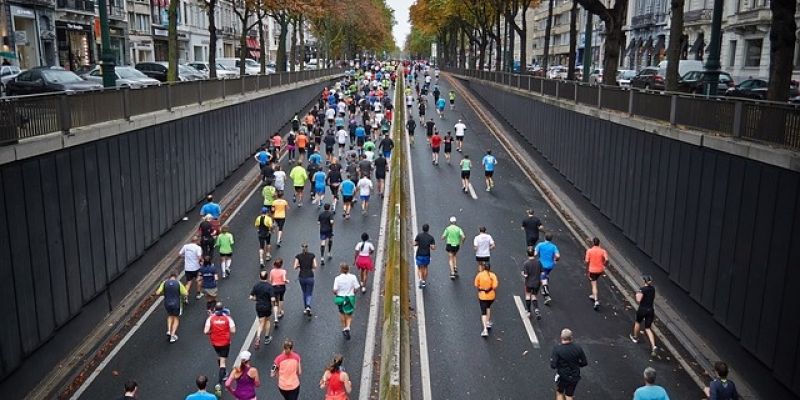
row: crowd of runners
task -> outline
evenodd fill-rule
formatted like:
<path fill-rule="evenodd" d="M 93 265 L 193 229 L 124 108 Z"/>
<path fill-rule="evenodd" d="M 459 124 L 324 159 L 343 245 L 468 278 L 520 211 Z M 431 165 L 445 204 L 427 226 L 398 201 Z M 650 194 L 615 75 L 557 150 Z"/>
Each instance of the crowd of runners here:
<path fill-rule="evenodd" d="M 389 158 L 395 145 L 390 135 L 393 118 L 393 90 L 399 72 L 393 63 L 376 62 L 359 64 L 331 87 L 326 87 L 311 110 L 292 119 L 289 132 L 271 134 L 254 157 L 260 169 L 260 192 L 264 202 L 255 215 L 252 232 L 231 232 L 229 226 L 220 222 L 224 211 L 210 194 L 200 210 L 200 222 L 196 235 L 178 251 L 184 261 L 184 283 L 174 273 L 158 287 L 156 293 L 163 296 L 167 317 L 166 339 L 171 343 L 177 342 L 180 317 L 191 298 L 203 304 L 207 317 L 202 328 L 218 358 L 218 375 L 210 379 L 202 374 L 197 379 L 198 392 L 186 397 L 191 400 L 221 397 L 224 389 L 238 399 L 254 399 L 261 381 L 258 369 L 249 363 L 252 355 L 248 349 L 238 354 L 239 366 L 229 369 L 230 346 L 236 330 L 233 314 L 220 300 L 220 291 L 224 291 L 224 280 L 234 273 L 252 274 L 256 281 L 249 295 L 255 306 L 255 314 L 258 320 L 252 350 L 256 351 L 272 342 L 271 334 L 286 314 L 284 309 L 286 289 L 290 282 L 288 268 L 297 271 L 297 279 L 302 291 L 303 315 L 311 318 L 315 276 L 320 266 L 333 262 L 334 226 L 342 219 L 342 229 L 346 229 L 354 207 L 360 207 L 362 218 L 368 218 L 372 201 L 383 199 Z M 333 304 L 321 306 L 321 310 L 338 310 L 342 337 L 346 341 L 351 339 L 351 324 L 358 293 L 366 293 L 377 250 L 368 233 L 363 232 L 358 242 L 345 245 L 351 250 L 338 253 L 336 259 L 353 261 L 338 263 L 338 273 L 329 292 L 334 294 Z M 282 343 L 283 351 L 275 360 L 269 375 L 276 377 L 278 388 L 285 399 L 299 399 L 301 360 L 290 339 Z M 317 242 L 316 235 L 298 243 L 284 243 L 283 230 L 291 229 L 292 209 L 306 206 L 318 208 L 316 220 L 319 227 L 319 254 L 313 254 L 311 243 Z M 342 367 L 343 358 L 336 354 L 322 374 L 319 385 L 324 390 L 326 399 L 345 399 L 351 390 L 351 382 Z M 258 254 L 237 254 L 234 268 L 235 235 L 256 235 L 259 243 Z M 278 256 L 278 248 L 300 249 L 291 259 Z M 237 315 L 249 315 L 243 310 L 236 310 Z M 249 265 L 261 265 L 258 271 Z M 212 384 L 214 393 L 207 391 Z"/>

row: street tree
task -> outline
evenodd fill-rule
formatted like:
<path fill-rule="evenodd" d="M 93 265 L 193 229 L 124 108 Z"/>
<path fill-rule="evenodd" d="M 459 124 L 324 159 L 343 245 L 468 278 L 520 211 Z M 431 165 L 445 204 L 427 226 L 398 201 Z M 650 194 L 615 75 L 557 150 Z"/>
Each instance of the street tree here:
<path fill-rule="evenodd" d="M 209 58 L 208 62 L 209 66 L 209 78 L 213 79 L 217 78 L 216 61 L 216 52 L 218 37 L 217 38 L 216 17 L 216 9 L 218 4 L 218 0 L 199 0 L 199 5 L 206 15 L 208 20 L 209 44 Z"/>
<path fill-rule="evenodd" d="M 671 9 L 670 32 L 667 53 L 666 91 L 677 91 L 678 87 L 678 81 L 680 53 L 681 52 L 684 22 L 684 6 L 685 0 L 671 0 Z"/>
<path fill-rule="evenodd" d="M 177 12 L 179 0 L 170 0 L 168 7 L 168 62 L 167 81 L 172 82 L 177 81 L 179 76 L 178 73 L 178 52 L 177 29 Z"/>
<path fill-rule="evenodd" d="M 770 0 L 770 7 L 772 14 L 771 26 L 769 35 L 770 41 L 770 54 L 769 83 L 767 93 L 768 100 L 777 101 L 787 101 L 792 77 L 797 25 L 795 21 L 795 14 L 797 10 L 797 0 Z"/>
<path fill-rule="evenodd" d="M 606 39 L 605 37 L 603 67 L 603 84 L 610 85 L 616 85 L 616 75 L 618 68 L 620 57 L 620 50 L 624 42 L 624 34 L 622 29 L 625 24 L 627 11 L 628 0 L 614 0 L 614 5 L 610 8 L 606 7 L 602 0 L 578 0 L 576 1 L 590 13 L 596 15 L 604 22 Z"/>
<path fill-rule="evenodd" d="M 548 0 L 548 12 L 546 22 L 544 43 L 543 56 L 541 63 L 543 69 L 546 73 L 549 65 L 549 60 L 550 40 L 551 34 L 553 13 L 554 3 L 555 0 Z"/>

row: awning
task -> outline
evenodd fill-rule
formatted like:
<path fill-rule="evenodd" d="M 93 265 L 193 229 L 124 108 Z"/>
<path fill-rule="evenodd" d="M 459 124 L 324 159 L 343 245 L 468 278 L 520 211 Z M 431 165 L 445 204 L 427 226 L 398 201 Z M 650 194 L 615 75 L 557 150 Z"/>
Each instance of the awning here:
<path fill-rule="evenodd" d="M 260 50 L 260 44 L 258 39 L 253 37 L 248 37 L 246 42 L 247 44 L 248 49 L 255 50 Z"/>
<path fill-rule="evenodd" d="M 650 36 L 644 46 L 644 51 L 651 51 L 653 46 L 653 41 L 652 36 Z"/>
<path fill-rule="evenodd" d="M 663 35 L 659 35 L 654 49 L 654 53 L 658 54 L 659 53 L 665 48 L 665 36 Z"/>
<path fill-rule="evenodd" d="M 15 53 L 13 52 L 4 51 L 0 52 L 0 57 L 8 59 L 16 59 L 17 57 Z"/>
<path fill-rule="evenodd" d="M 259 60 L 260 58 L 260 50 L 254 50 L 250 49 L 249 51 L 249 55 L 255 60 Z"/>
<path fill-rule="evenodd" d="M 632 39 L 629 43 L 629 44 L 625 52 L 629 57 L 633 56 L 635 52 L 635 45 L 636 39 Z"/>

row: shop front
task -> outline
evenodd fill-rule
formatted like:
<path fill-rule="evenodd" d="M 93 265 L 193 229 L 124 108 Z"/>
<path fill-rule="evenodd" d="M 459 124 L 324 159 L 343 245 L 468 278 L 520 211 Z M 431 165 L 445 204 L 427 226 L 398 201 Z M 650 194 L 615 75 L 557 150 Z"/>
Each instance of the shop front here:
<path fill-rule="evenodd" d="M 59 64 L 67 70 L 75 71 L 79 71 L 87 68 L 94 63 L 94 59 L 92 25 L 61 21 L 56 21 L 56 34 L 58 45 L 58 52 Z"/>
<path fill-rule="evenodd" d="M 55 35 L 53 28 L 53 10 L 12 5 L 9 7 L 11 20 L 12 41 L 11 45 L 20 67 L 26 69 L 44 65 L 52 65 L 56 64 Z"/>
<path fill-rule="evenodd" d="M 110 47 L 111 52 L 114 56 L 116 65 L 128 65 L 127 52 L 128 44 L 126 27 L 119 25 L 125 23 L 114 20 L 111 20 L 109 29 Z M 100 25 L 99 19 L 95 19 L 94 26 L 95 48 L 95 54 L 97 54 L 99 59 L 102 54 L 102 47 Z"/>
<path fill-rule="evenodd" d="M 164 28 L 153 27 L 154 58 L 155 61 L 168 61 L 168 30 Z"/>

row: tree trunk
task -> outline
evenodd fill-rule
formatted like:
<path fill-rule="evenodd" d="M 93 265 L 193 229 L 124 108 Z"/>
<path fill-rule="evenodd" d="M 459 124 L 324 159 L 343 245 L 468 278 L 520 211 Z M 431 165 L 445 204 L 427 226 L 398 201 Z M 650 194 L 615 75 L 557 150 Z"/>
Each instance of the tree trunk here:
<path fill-rule="evenodd" d="M 460 50 L 459 48 L 458 68 L 466 68 L 466 55 L 465 50 L 466 45 L 465 41 L 466 41 L 465 35 L 462 28 L 459 35 L 459 44 Z"/>
<path fill-rule="evenodd" d="M 622 30 L 625 18 L 625 13 L 623 12 L 621 17 L 617 16 L 614 22 L 610 24 L 606 21 L 606 37 L 604 46 L 603 75 L 603 84 L 608 85 L 616 85 L 616 74 L 618 69 L 620 52 L 620 48 L 624 40 L 624 34 Z"/>
<path fill-rule="evenodd" d="M 258 20 L 259 46 L 260 53 L 259 56 L 260 70 L 260 74 L 266 74 L 266 60 L 265 43 L 266 37 L 264 27 L 264 18 L 266 17 L 266 13 L 258 10 L 257 14 L 259 21 Z"/>
<path fill-rule="evenodd" d="M 290 65 L 290 71 L 296 71 L 297 49 L 297 38 L 298 34 L 297 30 L 297 19 L 293 17 L 292 24 L 292 33 L 290 46 L 290 57 L 289 61 Z"/>
<path fill-rule="evenodd" d="M 487 42 L 488 42 L 485 37 L 476 45 L 478 45 L 478 49 L 479 55 L 478 61 L 479 65 L 478 66 L 480 70 L 484 70 L 484 69 L 486 65 L 486 58 Z"/>
<path fill-rule="evenodd" d="M 286 40 L 288 32 L 288 23 L 287 16 L 281 13 L 277 15 L 276 21 L 280 29 L 278 36 L 278 46 L 276 58 L 276 72 L 286 72 L 286 63 L 287 59 L 286 48 Z"/>
<path fill-rule="evenodd" d="M 167 81 L 171 82 L 178 81 L 179 77 L 178 70 L 178 52 L 177 29 L 177 11 L 179 0 L 170 0 L 168 8 L 168 62 Z"/>
<path fill-rule="evenodd" d="M 521 69 L 527 72 L 527 24 L 526 15 L 528 8 L 529 3 L 525 2 L 522 8 L 521 20 L 522 26 L 520 31 L 518 31 L 519 36 L 520 56 Z"/>
<path fill-rule="evenodd" d="M 797 6 L 796 0 L 770 0 L 770 7 L 772 14 L 771 28 L 769 36 L 770 40 L 770 55 L 769 84 L 766 99 L 774 101 L 787 101 L 791 82 L 797 26 L 794 18 Z"/>
<path fill-rule="evenodd" d="M 548 11 L 545 32 L 545 38 L 543 54 L 543 59 L 541 62 L 542 68 L 545 73 L 547 73 L 549 62 L 549 52 L 550 40 L 552 25 L 553 12 L 554 4 L 554 0 L 548 0 Z"/>
<path fill-rule="evenodd" d="M 242 24 L 242 31 L 240 37 L 240 47 L 239 56 L 240 62 L 239 68 L 240 76 L 243 77 L 246 75 L 246 71 L 245 67 L 246 65 L 245 61 L 247 57 L 247 36 L 248 32 L 247 25 L 247 21 L 249 18 L 249 13 L 246 9 L 244 13 L 244 18 L 241 20 Z"/>
<path fill-rule="evenodd" d="M 217 0 L 208 0 L 206 4 L 206 11 L 208 19 L 209 43 L 209 79 L 217 79 L 216 62 L 217 36 L 215 21 L 215 12 Z"/>
<path fill-rule="evenodd" d="M 567 80 L 571 81 L 575 81 L 575 76 L 577 49 L 577 35 L 578 5 L 577 1 L 573 0 L 572 8 L 570 12 L 570 25 L 569 48 Z M 586 45 L 584 50 L 586 52 Z"/>
<path fill-rule="evenodd" d="M 515 56 L 514 54 L 515 50 L 515 39 L 516 33 L 513 27 L 508 20 L 516 17 L 509 12 L 507 13 L 506 24 L 505 31 L 506 29 L 506 39 L 508 43 L 506 51 L 507 57 L 507 62 L 509 72 L 514 72 Z"/>
<path fill-rule="evenodd" d="M 667 53 L 666 88 L 667 91 L 677 91 L 678 87 L 678 79 L 680 54 L 682 45 L 682 37 L 684 21 L 684 0 L 671 0 L 671 12 L 670 31 Z"/>
<path fill-rule="evenodd" d="M 501 30 L 502 26 L 500 17 L 501 13 L 498 10 L 495 17 L 495 27 L 494 44 L 496 53 L 495 54 L 495 70 L 499 71 L 503 69 L 503 55 L 502 40 L 503 36 Z"/>
<path fill-rule="evenodd" d="M 305 42 L 303 24 L 303 16 L 299 14 L 298 18 L 298 22 L 299 32 L 298 31 L 300 49 L 299 50 L 299 69 L 304 71 L 305 67 L 305 57 L 306 53 L 305 48 Z M 319 64 L 319 58 L 318 61 Z"/>

